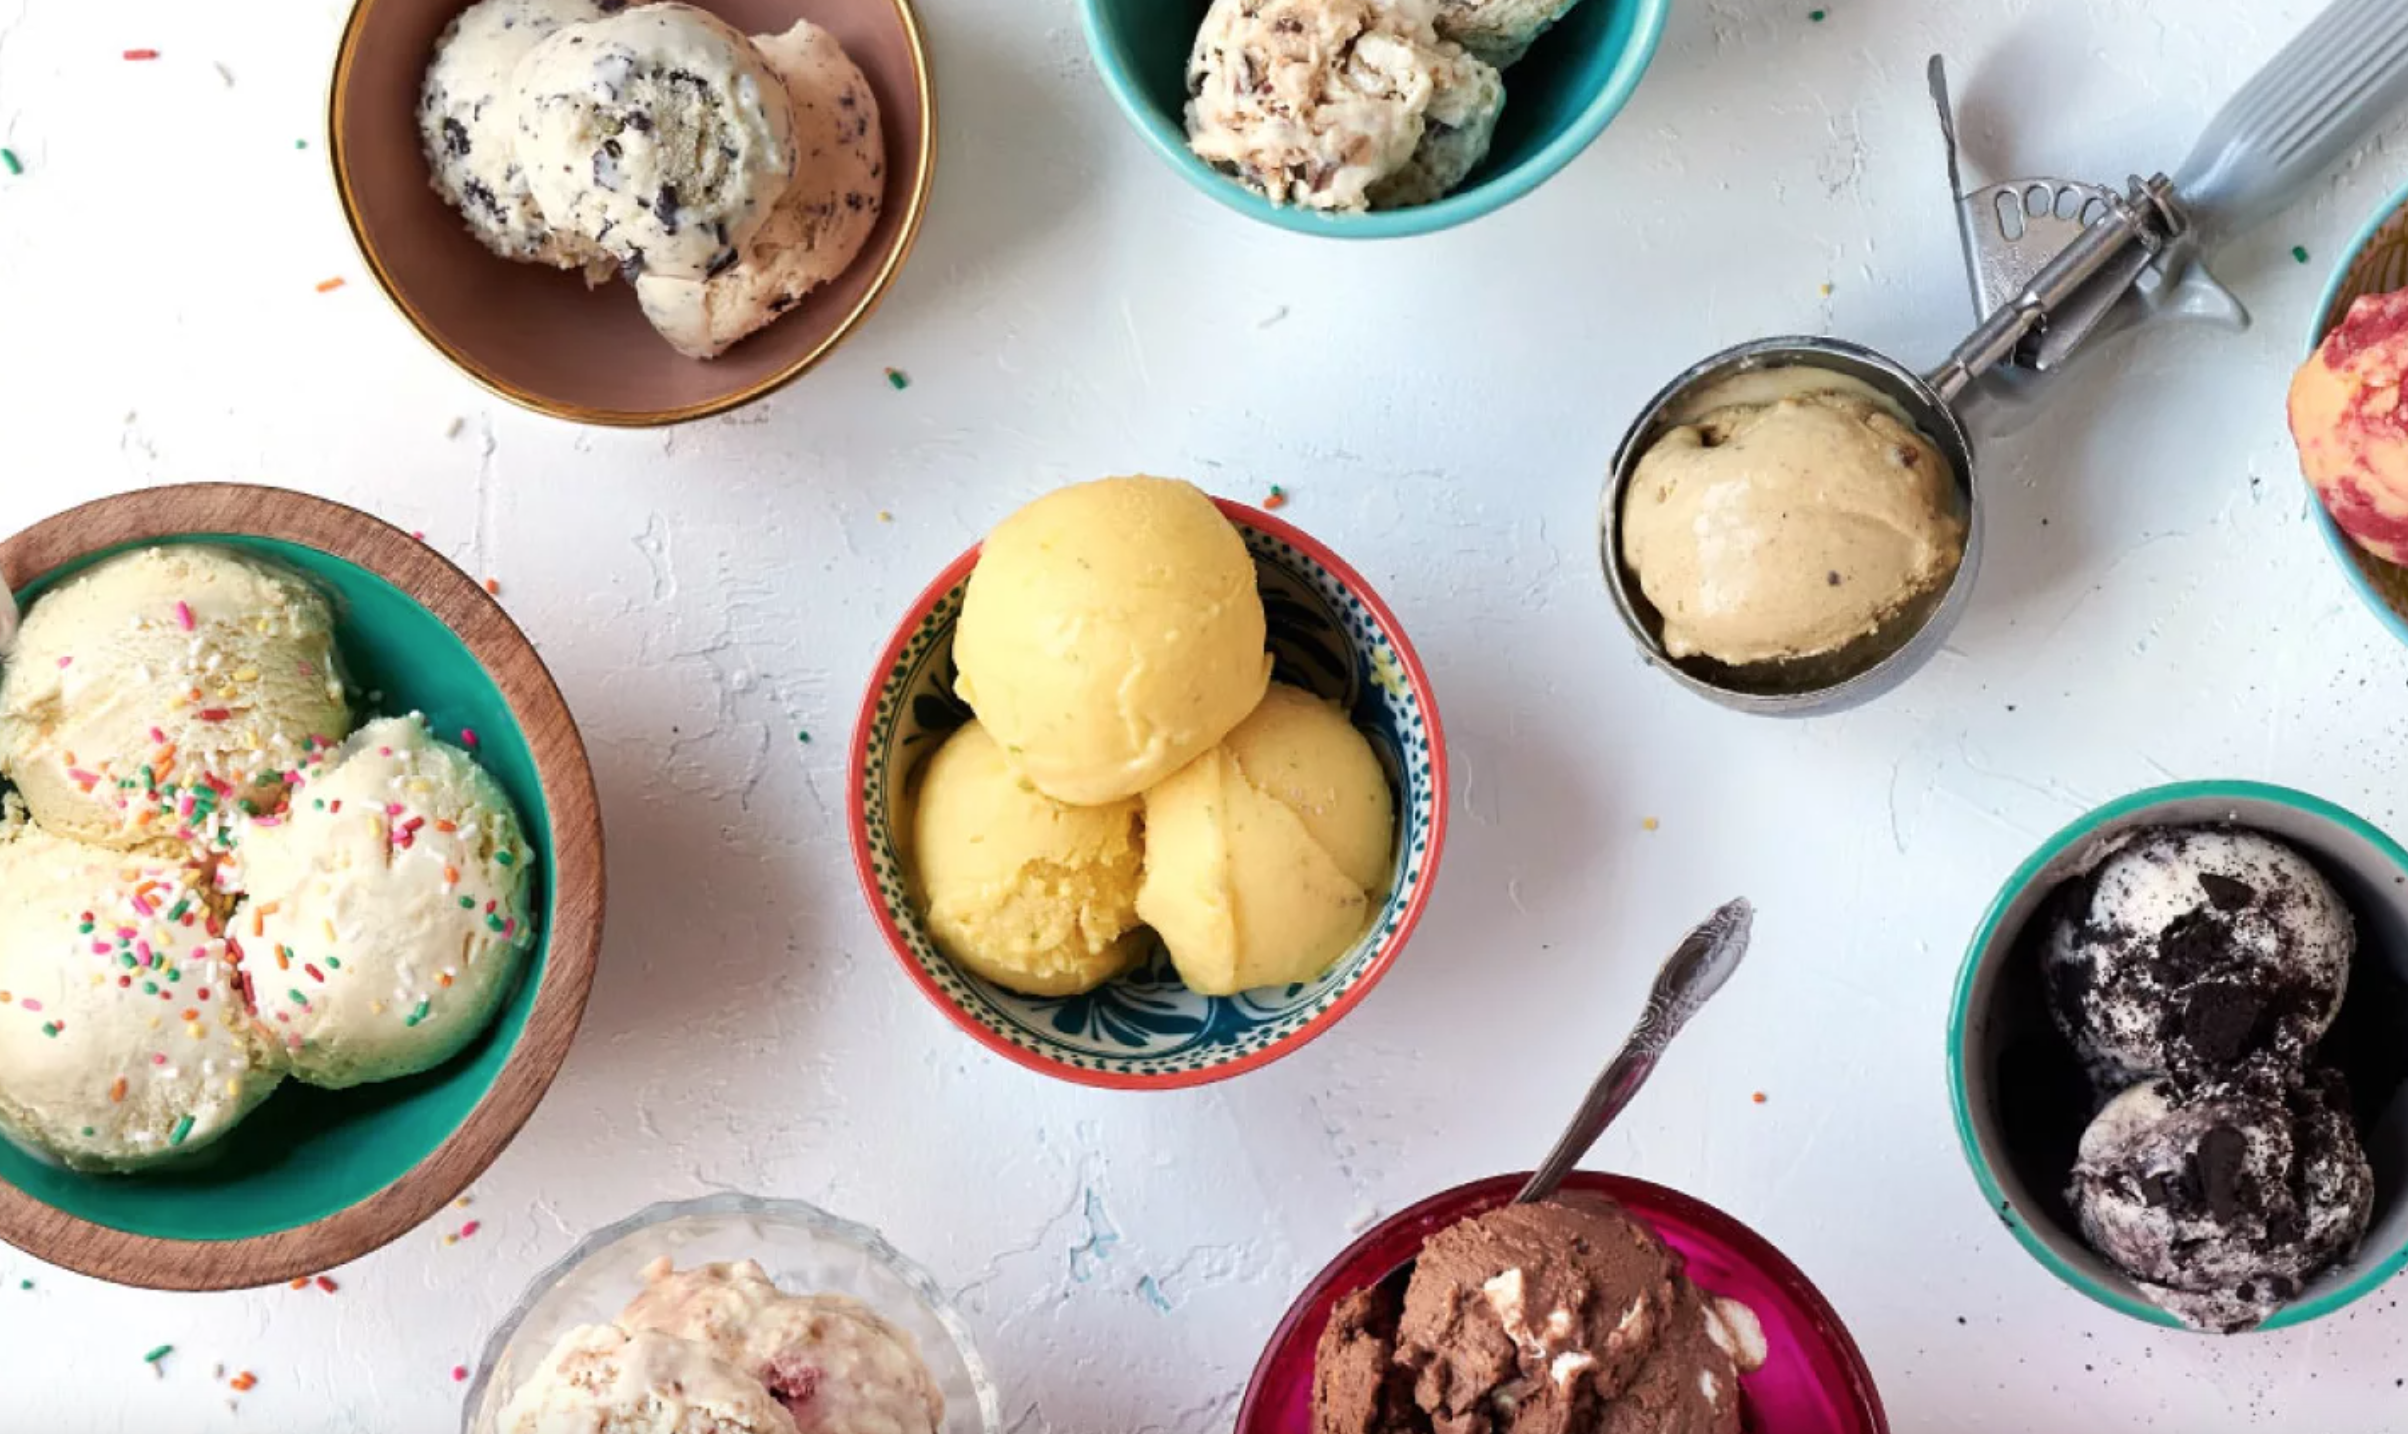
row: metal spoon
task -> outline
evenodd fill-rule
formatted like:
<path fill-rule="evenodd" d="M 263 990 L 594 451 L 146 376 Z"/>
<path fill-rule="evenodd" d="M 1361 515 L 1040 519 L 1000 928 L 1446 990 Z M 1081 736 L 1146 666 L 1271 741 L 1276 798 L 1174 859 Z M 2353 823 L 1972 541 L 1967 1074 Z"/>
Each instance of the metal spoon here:
<path fill-rule="evenodd" d="M 1625 1042 L 1591 1087 L 1570 1124 L 1513 1203 L 1534 1203 L 1550 1197 L 1645 1084 L 1673 1039 L 1739 967 L 1749 947 L 1755 909 L 1743 897 L 1725 904 L 1682 940 L 1660 969 L 1641 1015 Z M 1378 1288 L 1400 1302 L 1418 1262 L 1409 1258 L 1383 1277 Z"/>

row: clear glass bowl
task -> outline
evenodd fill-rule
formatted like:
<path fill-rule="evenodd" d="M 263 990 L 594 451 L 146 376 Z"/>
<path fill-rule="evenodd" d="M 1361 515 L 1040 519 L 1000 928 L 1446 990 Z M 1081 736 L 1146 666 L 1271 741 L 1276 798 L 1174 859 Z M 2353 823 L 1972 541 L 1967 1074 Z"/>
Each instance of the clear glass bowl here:
<path fill-rule="evenodd" d="M 803 1202 L 730 1194 L 656 1205 L 597 1231 L 539 1277 L 489 1338 L 463 1407 L 463 1434 L 496 1434 L 502 1408 L 566 1330 L 611 1321 L 642 1288 L 641 1269 L 665 1255 L 683 1269 L 702 1262 L 758 1260 L 780 1287 L 794 1293 L 833 1293 L 854 1297 L 912 1335 L 947 1404 L 941 1434 L 1002 1434 L 1000 1397 L 963 1321 L 929 1274 L 868 1227 L 844 1220 Z"/>

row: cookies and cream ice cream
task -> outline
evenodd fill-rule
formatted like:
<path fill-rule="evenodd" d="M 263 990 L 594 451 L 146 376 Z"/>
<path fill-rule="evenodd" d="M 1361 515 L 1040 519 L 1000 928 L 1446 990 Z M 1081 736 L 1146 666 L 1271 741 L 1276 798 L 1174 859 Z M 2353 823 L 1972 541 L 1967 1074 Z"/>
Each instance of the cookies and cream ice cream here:
<path fill-rule="evenodd" d="M 2269 1056 L 2290 1068 L 2301 1065 L 2340 1012 L 2356 943 L 2355 920 L 2328 880 L 2297 850 L 2256 832 L 2225 827 L 2155 828 L 2134 835 L 2066 891 L 2042 957 L 2056 1021 L 2079 1055 L 2112 1086 L 2161 1072 L 2192 1074 L 2220 1071 Z"/>
<path fill-rule="evenodd" d="M 945 1401 L 911 1336 L 856 1299 L 837 1295 L 792 1295 L 781 1290 L 755 1261 L 707 1264 L 679 1273 L 665 1257 L 644 1270 L 645 1287 L 620 1316 L 617 1324 L 631 1332 L 657 1332 L 702 1345 L 728 1365 L 761 1382 L 804 1434 L 935 1434 L 944 1422 Z"/>
<path fill-rule="evenodd" d="M 1010 759 L 1043 793 L 1063 803 L 1104 804 L 1137 795 L 1218 743 L 1259 703 L 1270 679 L 1265 615 L 1245 541 L 1205 495 L 1187 482 L 1149 477 L 1121 477 L 1059 489 L 1025 506 L 992 531 L 968 582 L 954 642 L 958 692 Z"/>
<path fill-rule="evenodd" d="M 1613 1431 L 1617 1434 L 1737 1434 L 1745 1427 L 1740 1379 L 1761 1366 L 1768 1352 L 1761 1326 L 1745 1304 L 1707 1295 L 1688 1278 L 1682 1258 L 1620 1207 L 1593 1194 L 1569 1193 L 1535 1204 L 1504 1206 L 1441 1231 L 1426 1242 L 1401 1301 L 1384 1286 L 1359 1291 L 1338 1303 L 1317 1347 L 1314 1398 L 1314 1434 L 1568 1434 L 1572 1431 Z"/>
<path fill-rule="evenodd" d="M 665 0 L 555 30 L 523 56 L 516 71 L 517 156 L 539 211 L 551 228 L 581 235 L 608 253 L 631 279 L 648 273 L 700 281 L 728 271 L 768 220 L 796 170 L 787 87 L 743 35 L 704 10 Z"/>
<path fill-rule="evenodd" d="M 739 261 L 714 277 L 694 280 L 650 271 L 637 280 L 636 291 L 648 320 L 674 347 L 690 357 L 710 359 L 779 318 L 814 289 L 840 276 L 858 255 L 882 213 L 886 156 L 876 100 L 863 74 L 829 32 L 805 20 L 781 34 L 754 36 L 754 47 L 785 86 L 792 114 L 791 144 L 796 156 L 795 173 L 764 225 L 742 246 Z"/>
<path fill-rule="evenodd" d="M 353 717 L 337 663 L 330 604 L 299 577 L 223 548 L 175 545 L 124 553 L 77 574 L 32 604 L 0 674 L 0 774 L 14 783 L 39 824 L 51 834 L 114 846 L 222 846 L 234 818 L 279 810 L 291 783 L 349 731 Z"/>
<path fill-rule="evenodd" d="M 1161 938 L 1185 984 L 1211 996 L 1316 979 L 1359 938 L 1369 923 L 1375 893 L 1386 890 L 1394 848 L 1394 805 L 1386 775 L 1366 740 L 1339 709 L 1293 687 L 1273 683 L 1260 706 L 1222 743 L 1145 793 L 1145 865 L 1135 911 Z"/>
<path fill-rule="evenodd" d="M 1625 494 L 1621 514 L 1621 556 L 1662 618 L 1662 643 L 1674 658 L 1705 657 L 1733 666 L 1788 661 L 1835 653 L 1913 614 L 1945 592 L 1963 558 L 1967 527 L 1950 467 L 1934 444 L 1886 402 L 1836 381 L 1762 401 L 1739 401 L 1687 418 L 1661 436 L 1641 459 Z"/>
<path fill-rule="evenodd" d="M 466 752 L 435 739 L 421 716 L 373 721 L 350 738 L 308 782 L 285 815 L 247 824 L 239 844 L 240 882 L 245 894 L 232 922 L 257 983 L 261 1021 L 284 1048 L 288 1068 L 306 1083 L 337 1089 L 414 1074 L 447 1061 L 485 1028 L 518 982 L 534 933 L 527 903 L 534 858 L 506 793 Z"/>
<path fill-rule="evenodd" d="M 269 1044 L 251 1021 L 242 954 L 224 930 L 218 896 L 205 864 L 186 855 L 104 849 L 19 822 L 0 832 L 0 1134 L 77 1170 L 129 1171 L 189 1156 L 225 1135 L 273 1091 L 281 1077 Z"/>
<path fill-rule="evenodd" d="M 2308 1280 L 2354 1249 L 2369 1224 L 2374 1178 L 2352 1123 L 2346 1087 L 2332 1071 L 2261 1071 L 2198 1083 L 2158 1079 L 2134 1085 L 2105 1106 L 2084 1134 L 2068 1194 L 2088 1243 L 2134 1277 L 2147 1297 L 2196 1328 L 2227 1332 L 2253 1326 L 2298 1296 Z"/>
<path fill-rule="evenodd" d="M 2402 409 L 2402 377 L 2408 373 L 2408 291 L 2361 297 L 2295 376 L 2289 395 L 2289 419 L 2306 477 L 2339 527 L 2368 552 L 2395 565 L 2408 565 L 2408 410 Z"/>
<path fill-rule="evenodd" d="M 1495 70 L 1435 30 L 1436 0 L 1214 0 L 1198 34 L 1189 62 L 1186 128 L 1193 152 L 1276 203 L 1341 213 L 1427 202 L 1456 187 L 1486 154 L 1505 95 Z"/>
<path fill-rule="evenodd" d="M 1436 28 L 1441 35 L 1458 43 L 1475 56 L 1500 69 L 1521 60 L 1535 40 L 1573 7 L 1577 0 L 1438 0 Z"/>
<path fill-rule="evenodd" d="M 1039 792 L 980 723 L 973 721 L 950 735 L 924 766 L 912 829 L 913 866 L 930 933 L 944 953 L 965 969 L 1011 990 L 1048 997 L 1090 990 L 1128 969 L 1143 955 L 1136 904 L 1142 857 L 1139 803 L 1133 797 L 1097 806 L 1070 806 Z"/>
<path fill-rule="evenodd" d="M 534 1375 L 516 1391 L 497 1421 L 501 1434 L 800 1434 L 794 1419 L 757 1380 L 728 1364 L 702 1342 L 650 1331 L 632 1333 L 609 1324 L 574 1329 L 557 1344 Z"/>
<path fill-rule="evenodd" d="M 470 231 L 490 250 L 507 259 L 571 268 L 595 265 L 606 278 L 612 264 L 599 246 L 578 233 L 553 230 L 537 206 L 517 155 L 515 69 L 528 51 L 560 27 L 597 18 L 620 1 L 586 0 L 479 0 L 458 15 L 439 36 L 419 94 L 418 121 L 433 188 L 460 213 Z"/>

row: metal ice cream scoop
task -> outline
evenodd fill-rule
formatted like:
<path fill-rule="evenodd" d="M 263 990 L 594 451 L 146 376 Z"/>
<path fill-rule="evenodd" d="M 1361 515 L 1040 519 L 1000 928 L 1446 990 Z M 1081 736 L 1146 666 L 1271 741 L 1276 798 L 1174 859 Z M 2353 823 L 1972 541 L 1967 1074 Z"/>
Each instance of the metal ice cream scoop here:
<path fill-rule="evenodd" d="M 1940 648 L 1970 599 L 1985 532 L 1970 440 L 1952 405 L 1975 380 L 2001 366 L 2051 373 L 2100 332 L 2161 312 L 2204 313 L 2245 324 L 2246 312 L 2204 270 L 2202 252 L 2269 216 L 2408 97 L 2408 5 L 2399 0 L 2337 0 L 2219 111 L 2176 177 L 2132 178 L 2124 190 L 2055 179 L 2019 180 L 1965 192 L 1959 171 L 1944 65 L 1934 58 L 1930 78 L 1948 148 L 1950 178 L 1981 322 L 1936 368 L 1922 374 L 1860 345 L 1816 337 L 1771 338 L 1724 351 L 1685 372 L 1644 407 L 1616 453 L 1601 512 L 1601 549 L 1608 585 L 1625 625 L 1656 664 L 1689 689 L 1731 708 L 1764 715 L 1803 715 L 1840 710 L 1870 700 L 1902 681 Z M 1639 462 L 1702 390 L 1753 371 L 1795 367 L 1833 370 L 1872 384 L 1935 444 L 1954 467 L 1966 530 L 1964 558 L 1945 591 L 1840 652 L 1804 661 L 1735 666 L 1671 655 L 1663 643 L 1661 618 L 1621 554 L 1621 510 Z"/>
<path fill-rule="evenodd" d="M 1724 905 L 1684 938 L 1659 969 L 1639 1021 L 1590 1089 L 1574 1117 L 1513 1203 L 1532 1203 L 1548 1199 L 1643 1087 L 1672 1041 L 1737 970 L 1749 948 L 1755 909 L 1742 897 Z M 1377 1286 L 1400 1302 L 1418 1262 L 1408 1259 L 1384 1276 Z"/>

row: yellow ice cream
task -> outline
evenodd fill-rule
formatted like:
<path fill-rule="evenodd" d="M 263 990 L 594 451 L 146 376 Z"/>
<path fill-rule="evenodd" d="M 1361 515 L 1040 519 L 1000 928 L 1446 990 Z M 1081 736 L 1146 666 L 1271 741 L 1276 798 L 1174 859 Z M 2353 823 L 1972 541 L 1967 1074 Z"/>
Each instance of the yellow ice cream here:
<path fill-rule="evenodd" d="M 0 677 L 0 774 L 14 781 L 38 822 L 53 834 L 123 848 L 180 840 L 210 845 L 243 809 L 271 811 L 284 801 L 286 775 L 306 768 L 351 729 L 351 716 L 335 660 L 332 613 L 327 602 L 298 578 L 222 549 L 179 544 L 121 555 L 76 576 L 32 605 Z"/>
<path fill-rule="evenodd" d="M 1932 443 L 1882 401 L 1835 381 L 1831 387 L 1713 409 L 1667 432 L 1642 459 L 1626 494 L 1622 515 L 1622 554 L 1661 617 L 1664 647 L 1676 658 L 1702 656 L 1735 666 L 1830 654 L 1872 634 L 1920 602 L 1945 590 L 1962 560 L 1966 531 L 1949 465 Z"/>
<path fill-rule="evenodd" d="M 248 1016 L 235 953 L 225 938 L 208 870 L 185 856 L 115 851 L 51 835 L 31 825 L 0 826 L 0 1133 L 79 1170 L 130 1171 L 195 1153 L 224 1135 L 271 1093 L 279 1081 L 271 1049 Z"/>
<path fill-rule="evenodd" d="M 1142 954 L 1136 909 L 1142 850 L 1138 833 L 1139 805 L 1134 799 L 1077 808 L 1049 798 L 1018 770 L 982 724 L 974 722 L 957 731 L 926 763 L 914 826 L 914 858 L 931 933 L 942 950 L 961 966 L 1006 988 L 1034 995 L 1068 995 L 1092 989 L 1128 968 Z"/>
<path fill-rule="evenodd" d="M 969 581 L 955 639 L 959 694 L 1040 791 L 1062 802 L 1101 805 L 1137 795 L 1220 741 L 1260 700 L 1270 677 L 1265 617 L 1251 560 L 1238 533 L 1199 489 L 1177 480 L 1127 476 L 1065 488 L 1027 505 L 994 530 Z"/>
<path fill-rule="evenodd" d="M 1293 688 L 1273 685 L 1261 707 L 1222 744 L 1145 793 L 1146 867 L 1136 911 L 1160 935 L 1187 986 L 1208 996 L 1314 980 L 1360 937 L 1370 919 L 1373 893 L 1387 889 L 1394 844 L 1393 795 L 1368 742 L 1337 709 Z"/>
<path fill-rule="evenodd" d="M 534 934 L 527 903 L 533 856 L 506 793 L 468 754 L 431 736 L 422 717 L 373 721 L 356 734 L 297 792 L 289 813 L 245 825 L 238 846 L 239 878 L 246 895 L 232 922 L 254 975 L 262 1019 L 286 1048 L 286 1064 L 305 1083 L 336 1089 L 414 1074 L 446 1062 L 486 1027 L 517 982 Z"/>

